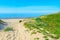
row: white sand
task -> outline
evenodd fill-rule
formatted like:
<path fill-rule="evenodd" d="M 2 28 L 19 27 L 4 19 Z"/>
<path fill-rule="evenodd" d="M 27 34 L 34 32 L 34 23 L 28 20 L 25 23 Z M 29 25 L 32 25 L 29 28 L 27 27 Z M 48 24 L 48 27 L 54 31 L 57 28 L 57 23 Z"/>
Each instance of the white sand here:
<path fill-rule="evenodd" d="M 11 37 L 9 40 L 13 40 L 13 38 L 16 40 L 34 40 L 34 38 L 38 38 L 36 37 L 41 38 L 38 40 L 44 40 L 43 35 L 44 34 L 39 33 L 32 35 L 31 36 L 30 32 L 26 31 L 26 30 L 23 24 L 25 23 L 23 22 L 19 23 L 19 20 L 25 20 L 23 19 L 2 19 L 3 21 L 8 23 L 7 27 L 12 27 L 17 31 L 13 32 L 0 32 L 0 40 L 3 40 L 1 39 L 6 40 L 9 38 L 7 37 L 6 36 L 10 34 L 10 38 Z M 16 36 L 13 36 L 14 34 Z M 11 35 L 12 35 L 12 36 L 11 36 Z"/>

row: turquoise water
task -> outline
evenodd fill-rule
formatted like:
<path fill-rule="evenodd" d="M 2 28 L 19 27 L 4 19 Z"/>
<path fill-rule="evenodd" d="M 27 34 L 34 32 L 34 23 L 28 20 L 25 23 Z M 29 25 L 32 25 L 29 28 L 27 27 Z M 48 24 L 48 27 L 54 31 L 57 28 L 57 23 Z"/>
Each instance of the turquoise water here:
<path fill-rule="evenodd" d="M 7 18 L 28 18 L 35 17 L 43 15 L 47 15 L 43 13 L 19 13 L 21 14 L 17 13 L 19 14 L 15 13 L 7 14 L 1 14 L 0 12 L 0 19 Z"/>

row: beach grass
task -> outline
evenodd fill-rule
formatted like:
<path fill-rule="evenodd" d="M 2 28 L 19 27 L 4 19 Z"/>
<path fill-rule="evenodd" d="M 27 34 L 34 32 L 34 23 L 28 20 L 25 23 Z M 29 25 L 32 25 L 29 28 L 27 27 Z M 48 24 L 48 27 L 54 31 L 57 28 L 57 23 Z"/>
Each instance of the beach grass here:
<path fill-rule="evenodd" d="M 46 35 L 54 39 L 59 39 L 60 38 L 60 12 L 59 13 L 55 13 L 55 14 L 49 14 L 49 15 L 45 15 L 45 16 L 37 17 L 37 18 L 33 18 L 33 19 L 31 18 L 31 20 L 30 19 L 24 23 L 24 24 L 26 28 L 30 29 L 30 30 L 34 30 L 35 29 L 37 31 L 41 32 L 41 33 L 43 33 L 44 35 Z M 48 40 L 47 38 L 46 40 Z M 39 28 L 42 28 L 42 29 Z M 29 20 L 30 20 L 30 21 Z M 42 30 L 43 29 L 43 30 Z M 53 34 L 53 35 L 52 35 Z"/>
<path fill-rule="evenodd" d="M 5 31 L 13 31 L 13 29 L 14 28 L 8 27 L 3 30 Z"/>

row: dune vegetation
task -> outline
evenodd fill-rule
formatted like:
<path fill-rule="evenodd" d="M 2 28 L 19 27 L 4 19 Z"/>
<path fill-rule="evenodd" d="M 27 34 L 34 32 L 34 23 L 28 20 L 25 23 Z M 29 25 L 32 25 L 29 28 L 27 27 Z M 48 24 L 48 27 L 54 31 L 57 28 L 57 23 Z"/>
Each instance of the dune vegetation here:
<path fill-rule="evenodd" d="M 1 19 L 0 22 L 0 24 L 3 24 L 4 23 Z"/>
<path fill-rule="evenodd" d="M 4 29 L 5 32 L 12 31 L 13 31 L 13 28 L 9 27 L 8 27 Z"/>
<path fill-rule="evenodd" d="M 32 31 L 31 35 L 32 34 L 41 33 L 44 35 L 46 36 L 44 36 L 45 40 L 49 40 L 48 37 L 52 38 L 52 39 L 56 40 L 60 38 L 60 12 L 57 13 L 51 14 L 43 16 L 42 16 L 35 18 L 27 19 L 29 20 L 24 23 L 24 24 L 26 28 L 30 31 Z"/>

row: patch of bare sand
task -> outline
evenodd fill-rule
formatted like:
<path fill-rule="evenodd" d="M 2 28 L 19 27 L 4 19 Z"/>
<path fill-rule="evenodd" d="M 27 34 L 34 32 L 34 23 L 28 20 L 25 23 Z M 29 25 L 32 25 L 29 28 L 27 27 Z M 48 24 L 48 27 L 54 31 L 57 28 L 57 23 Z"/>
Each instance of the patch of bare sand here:
<path fill-rule="evenodd" d="M 18 36 L 15 37 L 19 37 L 15 40 L 34 40 L 34 38 L 41 38 L 38 40 L 44 40 L 43 35 L 42 33 L 38 33 L 33 35 L 29 34 L 31 33 L 27 31 L 26 30 L 23 24 L 25 23 L 23 22 L 19 23 L 19 20 L 25 20 L 23 19 L 2 19 L 3 21 L 8 23 L 7 27 L 13 27 L 18 33 L 15 34 Z M 3 32 L 2 34 L 4 35 Z M 17 34 L 18 34 L 19 35 L 17 35 Z M 1 38 L 1 37 L 0 36 L 0 38 Z M 4 38 L 4 40 L 5 40 L 5 39 Z"/>

